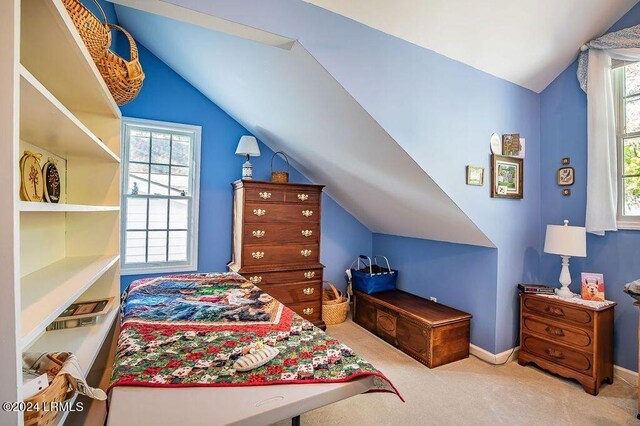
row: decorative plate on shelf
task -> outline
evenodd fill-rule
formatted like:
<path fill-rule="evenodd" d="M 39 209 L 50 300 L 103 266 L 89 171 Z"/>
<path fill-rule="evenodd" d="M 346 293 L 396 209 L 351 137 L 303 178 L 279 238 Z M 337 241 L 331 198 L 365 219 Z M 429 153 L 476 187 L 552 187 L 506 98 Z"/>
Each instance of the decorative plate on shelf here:
<path fill-rule="evenodd" d="M 39 160 L 41 155 L 27 151 L 26 150 L 20 161 L 21 181 L 21 191 L 20 189 L 21 198 L 25 201 L 30 201 L 39 202 L 43 200 L 44 186 L 44 180 Z"/>
<path fill-rule="evenodd" d="M 47 162 L 43 167 L 42 172 L 44 179 L 44 195 L 46 202 L 53 203 L 58 203 L 60 199 L 60 194 L 61 190 L 60 186 L 60 176 L 54 159 L 49 158 Z"/>

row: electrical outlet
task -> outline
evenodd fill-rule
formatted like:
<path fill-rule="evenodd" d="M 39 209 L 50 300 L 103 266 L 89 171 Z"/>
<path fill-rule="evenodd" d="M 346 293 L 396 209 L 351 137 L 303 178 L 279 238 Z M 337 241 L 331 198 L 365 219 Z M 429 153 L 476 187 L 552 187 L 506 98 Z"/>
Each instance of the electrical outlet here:
<path fill-rule="evenodd" d="M 435 297 L 430 297 L 429 299 L 432 301 L 437 303 L 437 298 Z"/>

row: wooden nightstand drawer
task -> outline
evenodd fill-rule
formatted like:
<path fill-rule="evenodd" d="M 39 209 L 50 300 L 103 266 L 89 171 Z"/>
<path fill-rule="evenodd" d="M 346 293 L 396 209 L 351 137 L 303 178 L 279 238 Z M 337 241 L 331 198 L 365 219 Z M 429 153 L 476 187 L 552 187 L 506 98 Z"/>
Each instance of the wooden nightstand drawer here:
<path fill-rule="evenodd" d="M 552 299 L 545 300 L 543 297 L 535 298 L 528 297 L 523 301 L 523 314 L 536 314 L 562 321 L 566 321 L 584 327 L 593 327 L 593 311 L 581 308 L 577 305 L 568 307 L 566 303 L 560 303 L 556 302 Z"/>
<path fill-rule="evenodd" d="M 524 332 L 536 334 L 550 338 L 557 342 L 585 350 L 589 351 L 593 351 L 593 343 L 592 332 L 578 328 L 574 328 L 555 321 L 538 316 L 524 315 L 522 326 Z"/>
<path fill-rule="evenodd" d="M 591 375 L 593 366 L 592 355 L 588 354 L 557 344 L 527 334 L 523 334 L 522 339 L 522 346 L 524 350 L 532 354 L 543 358 L 555 363 L 587 375 Z"/>

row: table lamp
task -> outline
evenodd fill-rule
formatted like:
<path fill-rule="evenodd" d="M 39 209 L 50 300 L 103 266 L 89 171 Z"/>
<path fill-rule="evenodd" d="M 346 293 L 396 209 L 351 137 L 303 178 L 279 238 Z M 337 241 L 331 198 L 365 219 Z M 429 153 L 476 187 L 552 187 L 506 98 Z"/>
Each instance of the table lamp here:
<path fill-rule="evenodd" d="M 242 179 L 252 179 L 252 166 L 250 162 L 250 156 L 260 156 L 260 152 L 258 144 L 255 136 L 245 135 L 240 138 L 235 154 L 240 155 L 246 155 L 246 161 L 243 165 L 242 170 Z"/>
<path fill-rule="evenodd" d="M 569 221 L 564 219 L 564 225 L 547 225 L 544 252 L 547 253 L 560 255 L 562 259 L 562 267 L 559 280 L 562 287 L 555 292 L 559 297 L 569 298 L 573 297 L 573 293 L 568 289 L 571 282 L 571 278 L 569 268 L 569 259 L 571 256 L 586 257 L 586 231 L 584 227 L 572 226 L 568 226 Z"/>

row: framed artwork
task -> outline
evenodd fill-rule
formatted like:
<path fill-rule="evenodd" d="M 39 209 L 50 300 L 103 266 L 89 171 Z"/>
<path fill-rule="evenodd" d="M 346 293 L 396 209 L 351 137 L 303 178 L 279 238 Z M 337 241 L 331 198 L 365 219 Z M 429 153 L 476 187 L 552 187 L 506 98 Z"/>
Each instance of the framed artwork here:
<path fill-rule="evenodd" d="M 484 185 L 484 168 L 476 166 L 466 166 L 466 181 L 467 185 L 482 186 Z"/>
<path fill-rule="evenodd" d="M 605 301 L 605 285 L 604 281 L 603 274 L 593 273 L 587 273 L 583 272 L 581 275 L 581 280 L 582 288 L 581 295 L 583 300 L 601 301 Z"/>
<path fill-rule="evenodd" d="M 516 133 L 517 134 L 504 134 L 502 137 L 502 155 L 509 156 L 518 156 L 521 150 L 520 139 L 520 135 Z"/>
<path fill-rule="evenodd" d="M 502 155 L 502 142 L 500 137 L 497 133 L 493 133 L 491 136 L 490 143 L 491 151 L 493 154 Z"/>
<path fill-rule="evenodd" d="M 561 186 L 569 186 L 574 184 L 575 180 L 575 172 L 573 167 L 563 167 L 558 169 L 557 176 L 557 184 Z"/>
<path fill-rule="evenodd" d="M 504 198 L 523 199 L 523 159 L 499 155 L 491 155 L 492 166 L 491 175 L 491 197 L 496 198 Z"/>

